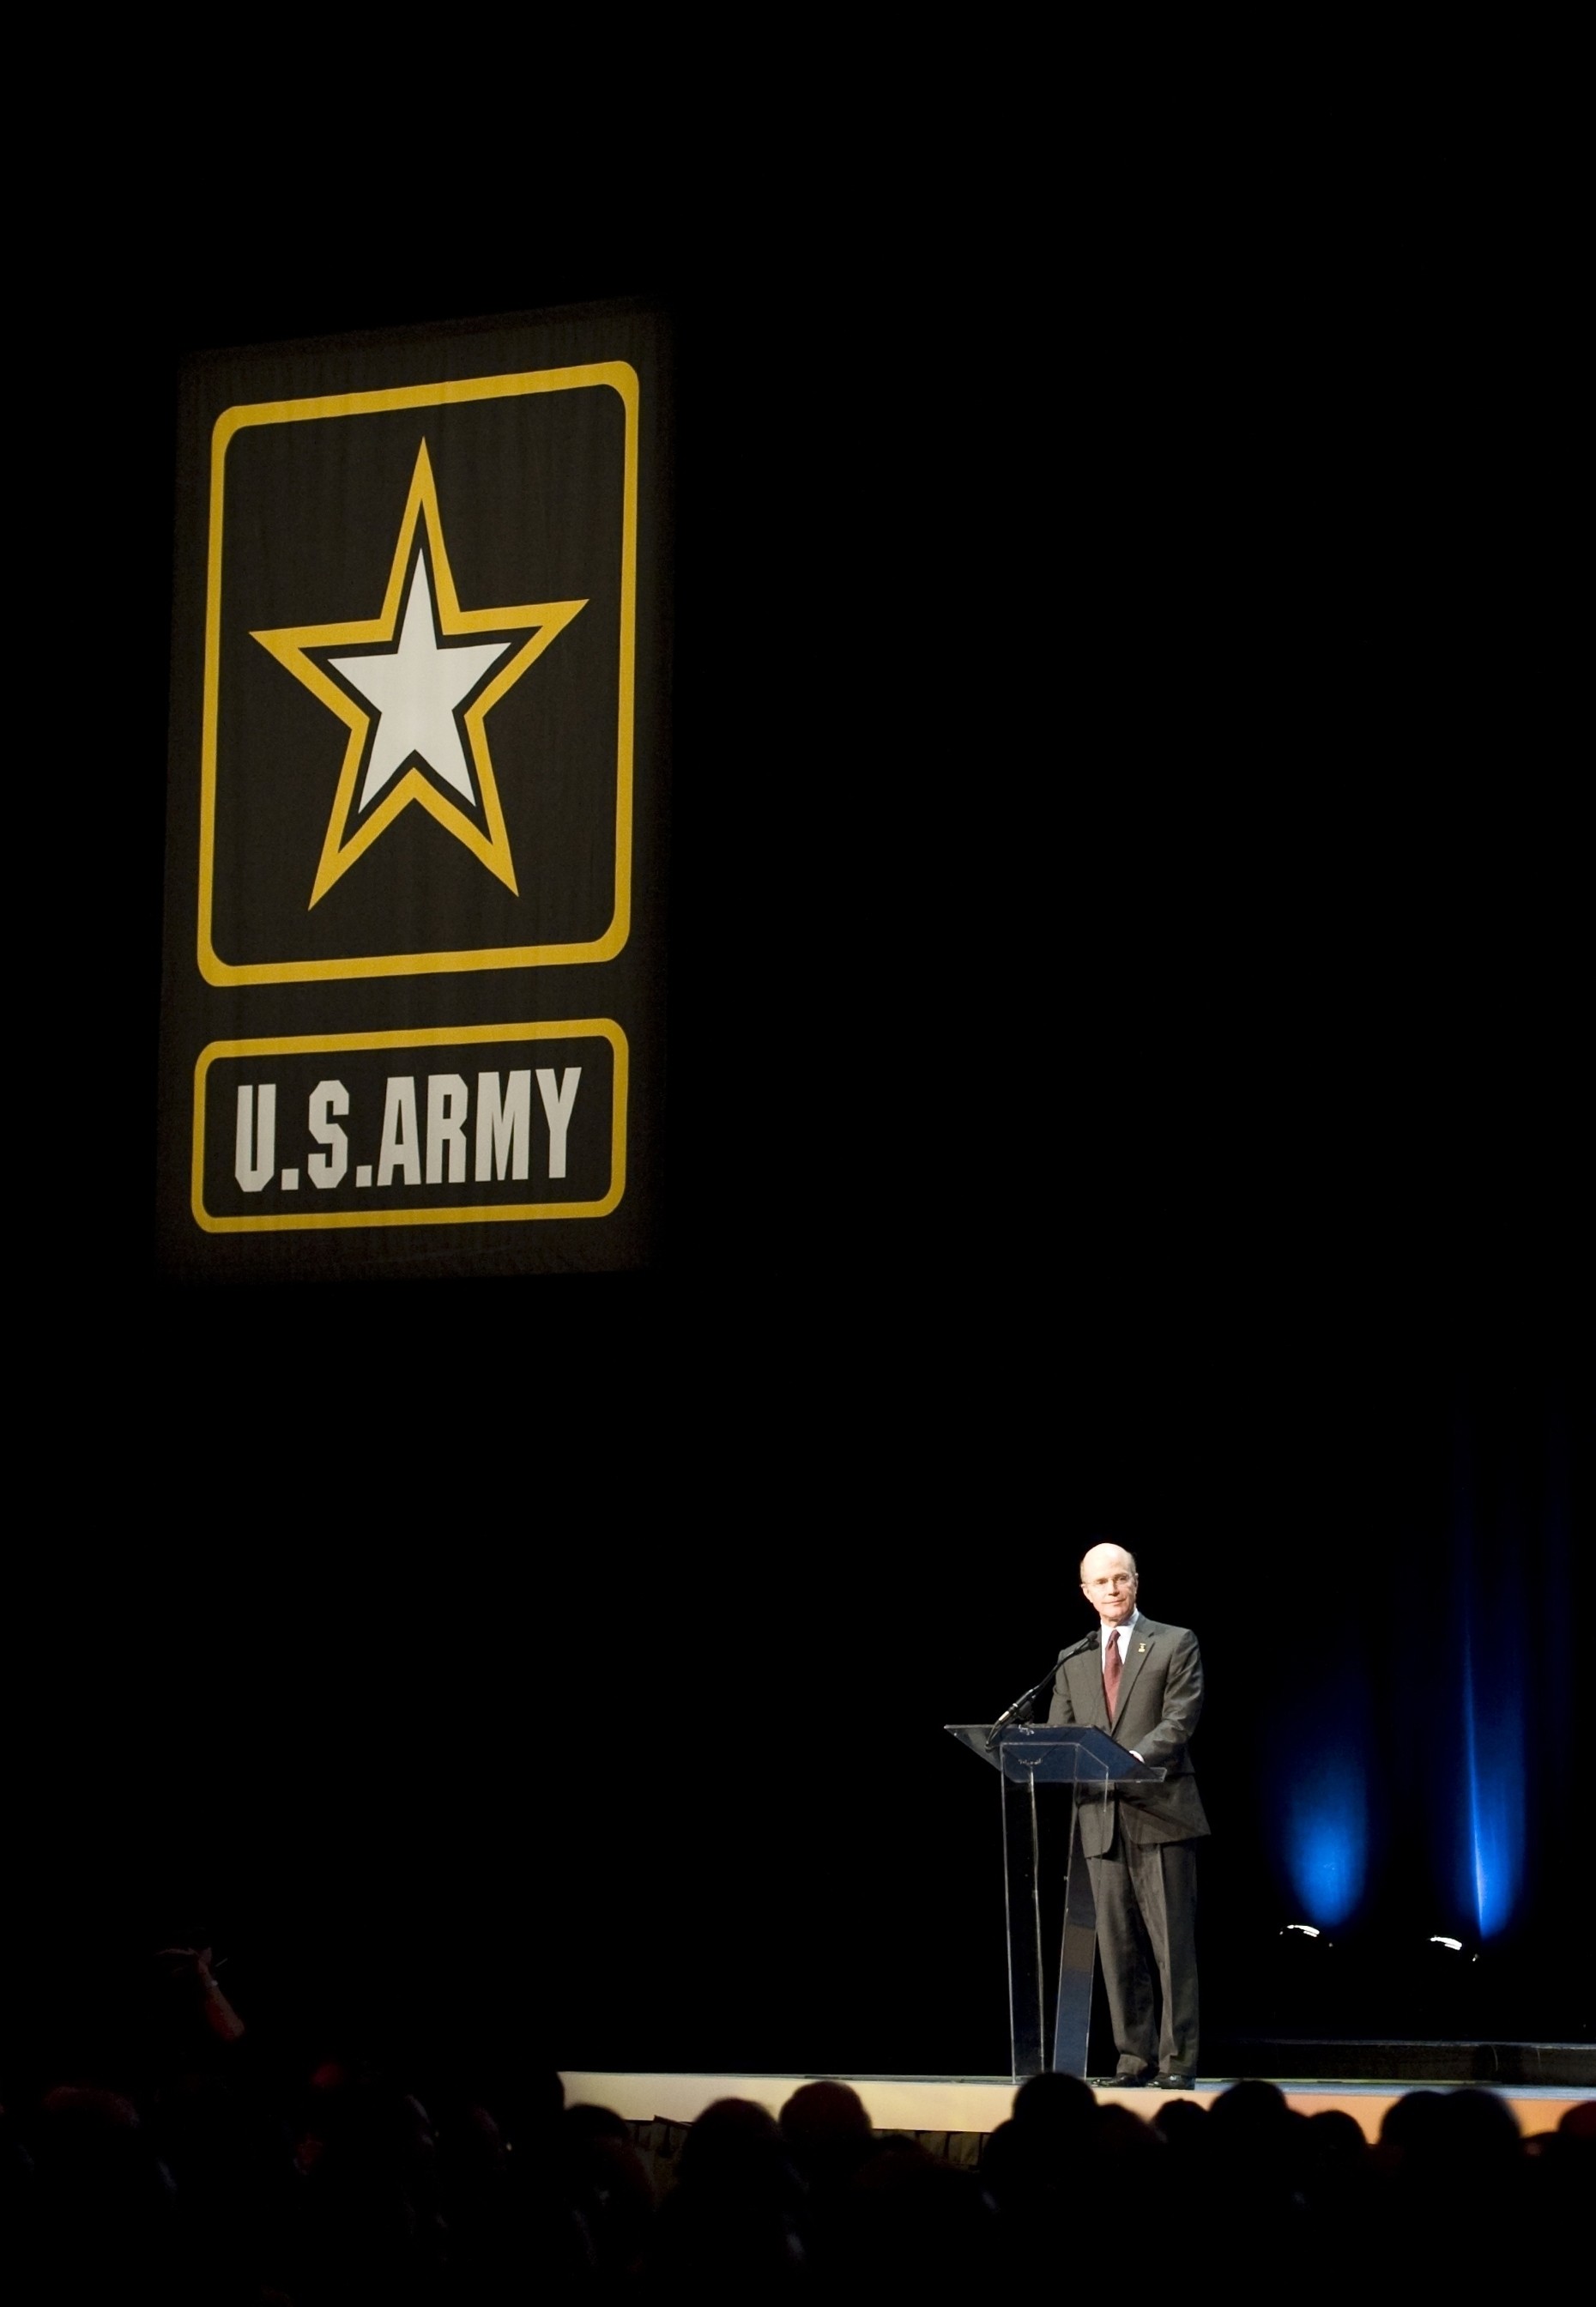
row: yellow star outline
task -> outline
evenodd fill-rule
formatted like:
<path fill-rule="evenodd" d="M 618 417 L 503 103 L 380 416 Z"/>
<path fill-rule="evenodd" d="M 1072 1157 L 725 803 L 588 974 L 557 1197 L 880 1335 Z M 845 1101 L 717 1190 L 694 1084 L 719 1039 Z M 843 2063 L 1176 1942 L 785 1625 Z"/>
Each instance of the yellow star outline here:
<path fill-rule="evenodd" d="M 425 438 L 419 447 L 381 614 L 373 619 L 255 631 L 253 637 L 346 725 L 350 732 L 308 909 L 312 910 L 411 801 L 418 802 L 512 892 L 519 895 L 485 729 L 485 716 L 587 604 L 579 600 L 465 611 L 459 606 L 446 552 L 434 480 Z M 439 629 L 446 638 L 530 628 L 529 638 L 509 657 L 462 716 L 482 802 L 486 835 L 413 765 L 405 770 L 365 822 L 346 840 L 358 774 L 374 715 L 338 686 L 307 652 L 353 644 L 391 641 L 397 634 L 417 520 L 425 521 Z"/>

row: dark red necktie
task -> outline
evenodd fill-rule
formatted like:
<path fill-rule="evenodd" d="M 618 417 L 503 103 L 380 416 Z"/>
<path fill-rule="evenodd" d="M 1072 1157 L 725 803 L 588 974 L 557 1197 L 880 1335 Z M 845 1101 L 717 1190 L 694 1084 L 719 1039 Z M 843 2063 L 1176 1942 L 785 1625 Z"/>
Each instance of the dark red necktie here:
<path fill-rule="evenodd" d="M 1111 1725 L 1116 1711 L 1121 1676 L 1121 1661 L 1117 1631 L 1110 1638 L 1104 1648 L 1103 1668 L 1103 1679 L 1109 1721 Z"/>

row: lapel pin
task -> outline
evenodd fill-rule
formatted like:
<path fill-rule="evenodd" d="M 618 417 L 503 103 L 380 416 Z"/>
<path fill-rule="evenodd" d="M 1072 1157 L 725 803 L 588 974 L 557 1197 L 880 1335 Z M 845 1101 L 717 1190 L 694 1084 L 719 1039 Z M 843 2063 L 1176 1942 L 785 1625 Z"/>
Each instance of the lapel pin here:
<path fill-rule="evenodd" d="M 1147 1647 L 1146 1643 L 1145 1642 L 1138 1643 L 1137 1648 L 1138 1655 L 1145 1654 Z"/>

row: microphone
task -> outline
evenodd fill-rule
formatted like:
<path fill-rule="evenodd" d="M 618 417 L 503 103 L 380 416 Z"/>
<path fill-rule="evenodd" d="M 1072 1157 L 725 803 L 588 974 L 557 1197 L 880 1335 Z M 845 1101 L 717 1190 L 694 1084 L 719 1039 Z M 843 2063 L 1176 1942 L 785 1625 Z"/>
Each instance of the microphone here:
<path fill-rule="evenodd" d="M 993 1744 L 999 1732 L 1015 1720 L 1053 1683 L 1060 1666 L 1068 1659 L 1089 1651 L 1099 1639 L 1096 1635 L 1091 1635 L 1060 1652 L 1059 1657 L 1043 1677 L 1012 1703 L 991 1726 L 985 1744 L 989 1747 Z"/>

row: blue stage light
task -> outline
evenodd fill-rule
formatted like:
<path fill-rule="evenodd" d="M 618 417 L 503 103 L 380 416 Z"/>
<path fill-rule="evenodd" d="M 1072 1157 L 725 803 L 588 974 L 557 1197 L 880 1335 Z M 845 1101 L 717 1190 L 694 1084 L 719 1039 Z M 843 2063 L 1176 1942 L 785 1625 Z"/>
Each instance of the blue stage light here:
<path fill-rule="evenodd" d="M 1462 1865 L 1464 1902 L 1476 1916 L 1481 1939 L 1499 1934 L 1511 1920 L 1522 1885 L 1524 1855 L 1525 1761 L 1521 1677 L 1516 1646 L 1495 1642 L 1489 1672 L 1477 1674 L 1473 1642 L 1466 1631 L 1463 1675 L 1465 1800 Z"/>
<path fill-rule="evenodd" d="M 1353 1914 L 1363 1897 L 1369 1861 L 1369 1801 L 1365 1778 L 1358 1759 L 1350 1754 L 1322 1754 L 1306 1763 L 1287 1791 L 1285 1826 L 1286 1865 L 1300 1904 L 1321 1930 L 1339 1926 Z"/>

